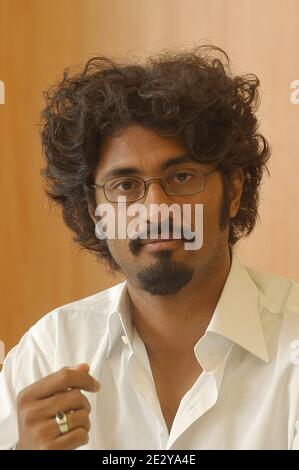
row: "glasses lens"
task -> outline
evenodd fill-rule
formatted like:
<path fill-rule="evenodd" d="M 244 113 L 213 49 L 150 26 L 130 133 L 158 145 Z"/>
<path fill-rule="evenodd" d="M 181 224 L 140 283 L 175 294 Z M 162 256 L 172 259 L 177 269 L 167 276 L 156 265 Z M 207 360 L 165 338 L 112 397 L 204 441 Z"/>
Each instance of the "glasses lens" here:
<path fill-rule="evenodd" d="M 106 198 L 111 202 L 118 202 L 118 198 L 121 196 L 125 196 L 128 202 L 132 201 L 137 200 L 143 197 L 144 191 L 144 184 L 143 180 L 136 177 L 124 177 L 122 178 L 114 178 L 107 181 L 104 186 L 105 194 Z"/>
<path fill-rule="evenodd" d="M 165 187 L 169 195 L 186 195 L 202 191 L 204 187 L 204 176 L 202 172 L 194 169 L 187 168 L 185 169 L 181 169 L 177 171 L 168 177 L 165 182 Z"/>

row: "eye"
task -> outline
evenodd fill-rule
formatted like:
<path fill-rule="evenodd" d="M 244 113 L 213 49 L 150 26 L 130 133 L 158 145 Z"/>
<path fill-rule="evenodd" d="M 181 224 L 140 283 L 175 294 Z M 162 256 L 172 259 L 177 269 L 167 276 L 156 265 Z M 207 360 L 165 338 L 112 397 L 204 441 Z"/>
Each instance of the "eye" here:
<path fill-rule="evenodd" d="M 185 172 L 177 172 L 173 177 L 173 181 L 175 182 L 184 183 L 190 180 L 193 176 L 191 173 Z"/>
<path fill-rule="evenodd" d="M 137 183 L 135 180 L 124 180 L 117 182 L 113 185 L 113 189 L 115 189 L 122 192 L 127 192 L 136 189 Z"/>

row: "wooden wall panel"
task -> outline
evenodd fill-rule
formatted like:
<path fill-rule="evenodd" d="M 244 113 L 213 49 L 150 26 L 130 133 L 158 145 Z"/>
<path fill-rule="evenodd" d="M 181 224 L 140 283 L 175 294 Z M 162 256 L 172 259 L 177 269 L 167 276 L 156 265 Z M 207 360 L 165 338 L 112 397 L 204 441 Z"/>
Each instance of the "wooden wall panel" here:
<path fill-rule="evenodd" d="M 298 126 L 299 106 L 290 103 L 290 83 L 299 77 L 299 58 L 296 46 L 299 41 L 299 0 L 44 0 L 0 0 L 0 78 L 6 85 L 6 103 L 0 106 L 1 210 L 1 291 L 0 340 L 4 341 L 7 352 L 35 321 L 55 307 L 111 286 L 121 279 L 110 276 L 88 253 L 80 252 L 71 240 L 71 234 L 64 226 L 56 209 L 50 210 L 46 202 L 39 173 L 42 163 L 42 158 L 37 125 L 42 104 L 41 92 L 61 76 L 64 66 L 81 63 L 91 56 L 100 54 L 142 57 L 163 47 L 191 46 L 206 41 L 219 45 L 230 54 L 236 73 L 255 72 L 261 80 L 262 105 L 259 115 L 262 122 L 261 129 L 269 139 L 274 150 L 270 169 L 273 176 L 263 184 L 261 207 L 261 223 L 250 239 L 241 243 L 239 250 L 244 261 L 249 265 L 299 280 L 298 255 L 299 222 L 297 217 L 299 202 L 298 190 L 299 156 Z"/>

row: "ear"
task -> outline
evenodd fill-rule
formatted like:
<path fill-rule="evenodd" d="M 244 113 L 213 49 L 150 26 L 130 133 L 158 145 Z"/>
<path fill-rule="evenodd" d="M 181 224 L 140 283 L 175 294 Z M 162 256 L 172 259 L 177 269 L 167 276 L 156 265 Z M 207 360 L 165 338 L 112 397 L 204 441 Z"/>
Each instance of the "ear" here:
<path fill-rule="evenodd" d="M 231 218 L 235 217 L 239 209 L 241 196 L 242 196 L 244 180 L 244 175 L 242 170 L 243 169 L 239 168 L 235 170 L 230 176 L 229 189 L 228 188 L 229 194 L 229 217 Z"/>
<path fill-rule="evenodd" d="M 97 224 L 96 216 L 95 216 L 93 207 L 91 205 L 89 201 L 88 203 L 88 210 L 89 214 L 95 225 Z"/>
<path fill-rule="evenodd" d="M 90 192 L 86 192 L 85 195 L 87 206 L 88 212 L 95 225 L 97 224 L 97 220 L 95 214 L 95 203 L 93 200 L 93 196 Z"/>

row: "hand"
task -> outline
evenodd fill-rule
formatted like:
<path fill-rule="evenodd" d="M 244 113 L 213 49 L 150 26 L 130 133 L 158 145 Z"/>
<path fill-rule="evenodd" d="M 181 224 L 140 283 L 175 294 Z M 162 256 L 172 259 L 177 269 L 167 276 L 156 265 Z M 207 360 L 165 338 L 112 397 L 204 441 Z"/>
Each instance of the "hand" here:
<path fill-rule="evenodd" d="M 17 401 L 19 436 L 19 440 L 16 450 L 42 450 L 71 450 L 87 443 L 89 438 L 90 423 L 89 416 L 91 409 L 90 403 L 80 391 L 97 392 L 100 388 L 100 383 L 89 374 L 89 365 L 81 364 L 73 368 L 65 367 L 25 388 L 18 394 Z M 60 410 L 66 414 L 69 426 L 69 432 L 61 435 L 55 416 Z"/>

